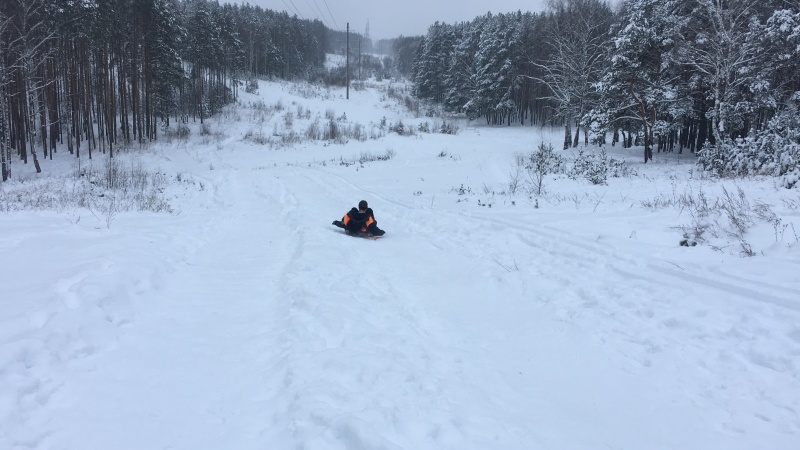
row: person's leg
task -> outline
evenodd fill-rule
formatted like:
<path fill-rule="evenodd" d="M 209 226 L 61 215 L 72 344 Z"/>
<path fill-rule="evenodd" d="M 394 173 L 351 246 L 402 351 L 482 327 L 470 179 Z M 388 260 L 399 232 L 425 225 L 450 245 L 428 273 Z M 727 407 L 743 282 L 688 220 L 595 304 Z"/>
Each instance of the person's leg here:
<path fill-rule="evenodd" d="M 382 230 L 377 227 L 377 222 L 374 222 L 368 229 L 367 231 L 374 236 L 381 236 L 385 234 L 385 231 Z"/>

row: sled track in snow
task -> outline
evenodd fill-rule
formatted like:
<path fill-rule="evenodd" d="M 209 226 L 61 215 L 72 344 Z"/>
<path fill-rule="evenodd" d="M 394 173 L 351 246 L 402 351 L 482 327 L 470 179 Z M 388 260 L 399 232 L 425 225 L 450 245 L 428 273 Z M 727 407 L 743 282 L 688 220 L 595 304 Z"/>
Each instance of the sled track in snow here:
<path fill-rule="evenodd" d="M 566 243 L 572 247 L 581 249 L 606 259 L 608 267 L 624 276 L 660 284 L 664 281 L 639 274 L 629 268 L 645 269 L 661 276 L 669 276 L 680 282 L 690 282 L 697 285 L 725 292 L 747 300 L 759 302 L 766 302 L 776 306 L 800 312 L 800 302 L 790 300 L 790 299 L 759 291 L 759 288 L 769 287 L 764 283 L 736 277 L 736 282 L 731 281 L 735 276 L 724 274 L 730 281 L 714 280 L 698 276 L 685 271 L 679 271 L 663 264 L 648 262 L 641 264 L 634 259 L 620 255 L 606 248 L 590 244 L 586 241 L 580 241 L 572 235 L 542 226 L 536 227 L 523 227 L 500 220 L 480 218 L 478 219 L 502 225 L 524 232 L 554 240 L 560 243 Z M 542 247 L 528 238 L 520 235 L 520 240 L 530 246 Z M 620 267 L 612 261 L 622 261 L 628 268 Z M 778 290 L 792 290 L 787 287 L 777 287 Z M 576 257 L 585 257 L 584 255 L 572 253 Z M 776 286 L 769 286 L 770 290 L 775 290 Z"/>
<path fill-rule="evenodd" d="M 716 386 L 693 394 L 705 396 L 711 408 L 745 414 L 747 402 L 758 402 L 774 410 L 770 421 L 796 431 L 798 413 L 791 405 L 797 401 L 796 395 L 765 388 L 760 384 L 764 377 L 776 377 L 789 386 L 797 386 L 797 371 L 782 353 L 775 352 L 776 345 L 786 347 L 790 353 L 798 351 L 795 327 L 800 305 L 787 294 L 781 296 L 778 291 L 791 292 L 790 284 L 771 286 L 757 280 L 706 270 L 698 275 L 673 268 L 669 261 L 661 259 L 650 261 L 640 255 L 622 254 L 612 246 L 543 225 L 515 222 L 507 219 L 476 216 L 467 213 L 421 208 L 363 188 L 338 175 L 314 169 L 319 175 L 301 167 L 305 179 L 330 192 L 345 192 L 350 201 L 356 192 L 395 206 L 394 211 L 379 212 L 379 220 L 401 223 L 407 217 L 415 219 L 403 224 L 404 234 L 428 240 L 431 246 L 453 256 L 452 261 L 468 261 L 472 270 L 485 274 L 487 283 L 502 283 L 503 278 L 523 286 L 522 297 L 503 304 L 515 308 L 527 304 L 544 306 L 550 319 L 569 324 L 632 364 L 633 370 L 647 370 L 657 366 L 681 384 Z M 773 316 L 782 316 L 781 327 L 768 330 L 763 326 Z M 739 383 L 741 400 L 732 400 L 726 386 Z M 483 234 L 501 234 L 487 240 L 480 239 Z M 445 228 L 451 231 L 443 234 L 434 231 Z M 683 392 L 675 391 L 673 395 L 682 398 Z M 684 361 L 677 365 L 669 361 Z"/>
<path fill-rule="evenodd" d="M 800 301 L 770 293 L 763 292 L 764 288 L 774 291 L 793 291 L 790 286 L 773 286 L 756 280 L 746 279 L 716 270 L 717 280 L 695 275 L 685 271 L 679 271 L 665 264 L 665 261 L 655 262 L 648 262 L 621 255 L 610 248 L 543 225 L 532 226 L 509 222 L 505 220 L 467 215 L 438 209 L 435 214 L 453 217 L 467 218 L 472 221 L 493 225 L 492 229 L 497 229 L 497 225 L 516 231 L 516 237 L 526 246 L 545 251 L 548 247 L 543 241 L 559 243 L 560 247 L 559 253 L 566 258 L 579 260 L 588 258 L 592 261 L 605 262 L 605 266 L 624 277 L 661 285 L 674 285 L 663 280 L 663 277 L 669 277 L 681 283 L 688 283 L 708 289 L 712 289 L 726 293 L 748 301 L 766 303 L 796 312 L 800 312 Z M 359 191 L 410 211 L 425 212 L 406 203 L 395 200 L 358 186 L 338 175 L 312 168 L 316 172 L 335 179 L 353 190 Z M 310 181 L 319 183 L 322 179 L 304 174 Z M 328 184 L 322 187 L 332 191 L 338 188 L 332 184 Z M 643 275 L 642 271 L 651 271 L 659 276 Z M 455 240 L 448 234 L 445 239 Z M 458 245 L 464 250 L 468 246 Z"/>
<path fill-rule="evenodd" d="M 333 259 L 349 248 L 352 257 L 367 258 L 372 252 L 372 244 L 353 245 L 353 240 L 338 235 L 333 241 L 328 233 L 304 230 L 302 225 L 291 225 L 289 232 L 294 235 L 285 249 L 288 257 L 276 277 L 276 319 L 270 328 L 277 331 L 276 351 L 269 364 L 277 369 L 270 382 L 281 389 L 272 400 L 288 413 L 276 420 L 301 442 L 301 437 L 332 432 L 349 448 L 435 448 L 418 444 L 427 441 L 421 437 L 416 444 L 396 445 L 407 440 L 405 428 L 421 429 L 431 436 L 454 437 L 480 430 L 488 424 L 513 430 L 523 442 L 537 439 L 518 425 L 497 422 L 495 415 L 488 414 L 476 423 L 446 398 L 491 398 L 496 386 L 489 390 L 478 388 L 472 377 L 491 364 L 473 362 L 472 347 L 440 331 L 448 326 L 429 314 L 416 296 L 394 282 L 393 275 L 373 266 L 355 272 L 333 264 L 323 269 L 313 263 L 318 259 Z M 285 182 L 282 176 L 257 187 L 260 196 L 279 208 L 280 221 L 292 224 L 309 224 L 314 213 L 298 206 L 311 202 L 298 197 L 291 187 L 297 181 Z M 345 196 L 328 189 L 325 196 L 337 200 Z M 310 177 L 301 181 L 329 188 Z M 359 393 L 352 392 L 353 386 L 359 386 Z"/>

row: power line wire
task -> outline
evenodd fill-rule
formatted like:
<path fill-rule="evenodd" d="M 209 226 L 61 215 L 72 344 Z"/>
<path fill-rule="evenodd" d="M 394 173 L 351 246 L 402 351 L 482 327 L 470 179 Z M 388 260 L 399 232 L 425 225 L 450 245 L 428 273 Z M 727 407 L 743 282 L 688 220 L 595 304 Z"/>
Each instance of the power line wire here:
<path fill-rule="evenodd" d="M 313 2 L 317 10 L 320 14 L 320 16 L 328 28 L 331 28 L 328 21 L 325 17 L 318 5 L 316 0 L 313 0 Z M 307 5 L 308 4 L 308 0 L 306 0 Z M 309 6 L 310 8 L 310 3 Z"/>
<path fill-rule="evenodd" d="M 289 0 L 290 4 L 294 7 L 295 10 L 297 15 L 300 16 L 301 19 L 305 20 L 305 19 L 301 13 L 300 14 L 299 10 L 294 3 L 293 0 Z"/>
<path fill-rule="evenodd" d="M 290 7 L 286 2 L 287 1 L 283 0 L 282 1 L 286 8 L 287 12 L 293 14 L 297 15 L 297 12 Z"/>
<path fill-rule="evenodd" d="M 312 16 L 317 15 L 317 12 L 314 11 L 314 9 L 309 2 L 309 0 L 305 0 L 306 5 L 308 6 L 311 11 Z M 326 27 L 330 28 L 327 21 L 324 16 L 321 16 L 322 21 L 326 26 Z"/>
<path fill-rule="evenodd" d="M 323 0 L 330 16 L 333 21 L 335 26 L 338 31 L 342 31 L 341 30 L 333 17 L 333 16 L 327 3 L 327 0 Z"/>

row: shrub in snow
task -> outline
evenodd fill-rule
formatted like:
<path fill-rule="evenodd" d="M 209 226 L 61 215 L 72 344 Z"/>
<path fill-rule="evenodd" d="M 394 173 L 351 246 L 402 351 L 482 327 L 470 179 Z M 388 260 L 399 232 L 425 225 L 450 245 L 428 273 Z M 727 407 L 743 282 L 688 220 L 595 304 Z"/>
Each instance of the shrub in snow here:
<path fill-rule="evenodd" d="M 796 167 L 790 172 L 783 176 L 782 182 L 784 186 L 788 189 L 790 189 L 797 185 L 798 181 L 800 181 L 800 168 Z"/>
<path fill-rule="evenodd" d="M 380 139 L 386 135 L 386 132 L 384 127 L 377 126 L 371 122 L 370 127 L 369 134 L 368 138 L 374 140 Z"/>
<path fill-rule="evenodd" d="M 603 149 L 599 154 L 585 152 L 581 149 L 573 162 L 572 168 L 567 175 L 573 179 L 584 178 L 596 185 L 603 185 L 607 183 L 607 175 L 608 171 L 607 160 L 607 155 Z"/>
<path fill-rule="evenodd" d="M 362 142 L 366 141 L 368 139 L 368 135 L 364 126 L 357 123 L 348 128 L 348 136 Z"/>
<path fill-rule="evenodd" d="M 191 132 L 190 128 L 184 123 L 178 123 L 174 128 L 171 126 L 164 126 L 163 129 L 162 134 L 166 142 L 172 142 L 175 138 L 182 142 L 186 142 L 190 136 Z"/>
<path fill-rule="evenodd" d="M 326 69 L 321 69 L 309 75 L 309 81 L 313 83 L 320 83 L 326 87 L 337 86 L 344 87 L 347 83 L 348 78 L 347 75 L 347 70 L 346 66 L 337 66 Z"/>
<path fill-rule="evenodd" d="M 306 130 L 306 137 L 311 140 L 320 140 L 322 137 L 322 128 L 320 124 L 319 117 L 313 122 L 311 122 L 308 126 Z"/>
<path fill-rule="evenodd" d="M 529 193 L 537 195 L 542 195 L 544 187 L 544 180 L 546 175 L 564 173 L 566 164 L 566 159 L 555 152 L 552 145 L 542 142 L 538 147 L 537 151 L 533 152 L 526 156 L 521 155 L 517 156 L 517 170 L 513 173 L 509 185 L 509 191 L 515 193 L 520 186 L 521 182 L 520 177 L 521 173 L 519 168 L 522 167 L 527 175 L 529 186 Z"/>
<path fill-rule="evenodd" d="M 181 178 L 179 174 L 173 181 L 160 171 L 152 171 L 135 162 L 127 164 L 117 159 L 108 159 L 101 168 L 92 164 L 85 166 L 78 166 L 72 175 L 67 177 L 49 177 L 5 184 L 4 189 L 0 191 L 0 211 L 35 210 L 50 210 L 61 211 L 72 208 L 86 208 L 103 215 L 108 225 L 119 212 L 132 211 L 172 212 L 164 192 L 169 184 L 176 181 L 180 184 L 189 183 L 194 184 L 194 180 Z"/>
<path fill-rule="evenodd" d="M 606 185 L 608 177 L 617 178 L 637 175 L 636 170 L 627 165 L 625 161 L 616 159 L 608 156 L 603 148 L 598 153 L 588 153 L 581 149 L 574 161 L 571 169 L 568 173 L 568 176 L 573 179 L 584 178 L 596 185 Z"/>
<path fill-rule="evenodd" d="M 404 135 L 405 129 L 405 127 L 402 121 L 402 120 L 397 123 L 398 124 L 392 125 L 388 129 L 392 132 L 394 132 L 401 136 Z"/>
<path fill-rule="evenodd" d="M 332 118 L 330 118 L 326 127 L 323 133 L 323 140 L 338 140 L 341 136 L 339 128 L 339 124 Z"/>
<path fill-rule="evenodd" d="M 420 102 L 416 99 L 410 96 L 406 96 L 404 100 L 404 104 L 407 109 L 414 114 L 415 118 L 420 116 Z"/>
<path fill-rule="evenodd" d="M 797 185 L 800 180 L 800 118 L 795 107 L 783 112 L 772 119 L 764 130 L 748 137 L 722 141 L 713 146 L 708 146 L 699 153 L 698 163 L 703 169 L 723 177 L 762 175 L 780 177 L 783 186 L 790 189 Z"/>
<path fill-rule="evenodd" d="M 466 188 L 462 183 L 458 188 L 454 187 L 450 189 L 449 193 L 455 193 L 460 196 L 471 194 L 472 194 L 471 188 L 467 186 Z"/>
<path fill-rule="evenodd" d="M 735 191 L 723 187 L 722 196 L 710 199 L 702 189 L 696 194 L 688 192 L 674 198 L 670 206 L 679 207 L 682 212 L 687 212 L 691 218 L 691 222 L 678 227 L 683 233 L 683 239 L 678 243 L 682 246 L 693 246 L 706 243 L 716 250 L 722 250 L 730 247 L 730 240 L 734 241 L 740 256 L 756 256 L 755 252 L 748 241 L 748 234 L 751 229 L 761 224 L 767 224 L 772 228 L 776 242 L 783 242 L 794 230 L 794 223 L 786 223 L 773 211 L 771 206 L 758 200 L 751 202 L 740 187 Z M 795 233 L 794 237 L 795 241 L 800 241 Z"/>
<path fill-rule="evenodd" d="M 300 135 L 296 132 L 294 130 L 282 133 L 278 136 L 282 145 L 286 146 L 290 146 L 301 142 L 302 140 Z"/>
<path fill-rule="evenodd" d="M 536 152 L 532 152 L 526 159 L 522 160 L 524 166 L 526 170 L 533 170 L 547 174 L 563 174 L 566 170 L 566 159 L 555 151 L 552 144 L 540 143 Z"/>
<path fill-rule="evenodd" d="M 608 171 L 608 175 L 613 178 L 617 178 L 634 177 L 638 175 L 636 169 L 630 166 L 623 160 L 619 160 L 612 157 L 607 158 Z"/>
<path fill-rule="evenodd" d="M 245 134 L 244 139 L 249 140 L 257 144 L 261 145 L 265 145 L 269 142 L 269 138 L 260 131 L 256 132 L 250 130 Z"/>
<path fill-rule="evenodd" d="M 258 91 L 259 86 L 258 82 L 259 81 L 255 79 L 251 79 L 247 81 L 247 86 L 246 84 L 245 90 L 247 93 L 256 94 Z"/>
<path fill-rule="evenodd" d="M 309 108 L 303 106 L 298 104 L 297 106 L 297 110 L 296 115 L 298 119 L 310 119 L 311 115 L 311 112 Z"/>
<path fill-rule="evenodd" d="M 339 158 L 338 163 L 341 166 L 349 167 L 349 166 L 358 164 L 363 167 L 364 163 L 380 161 L 387 161 L 393 159 L 396 153 L 393 149 L 389 148 L 382 154 L 376 154 L 369 152 L 362 152 L 357 159 L 345 159 L 342 157 Z"/>
<path fill-rule="evenodd" d="M 451 123 L 446 122 L 442 122 L 440 129 L 440 132 L 443 134 L 454 135 L 458 134 L 459 128 L 455 125 Z"/>
<path fill-rule="evenodd" d="M 362 164 L 366 162 L 383 161 L 387 161 L 393 159 L 395 155 L 395 151 L 391 148 L 386 150 L 383 154 L 377 155 L 367 152 L 362 152 L 359 157 L 358 162 Z"/>
<path fill-rule="evenodd" d="M 413 113 L 415 117 L 419 117 L 421 105 L 419 100 L 410 95 L 408 88 L 395 85 L 389 85 L 387 88 L 387 95 L 395 100 L 399 103 L 403 104 L 408 111 Z"/>

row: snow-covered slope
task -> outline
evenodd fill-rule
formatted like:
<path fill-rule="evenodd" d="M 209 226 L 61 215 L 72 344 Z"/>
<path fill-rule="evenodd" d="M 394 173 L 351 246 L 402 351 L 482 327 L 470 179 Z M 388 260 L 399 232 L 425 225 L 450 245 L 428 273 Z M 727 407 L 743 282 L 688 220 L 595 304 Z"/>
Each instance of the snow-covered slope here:
<path fill-rule="evenodd" d="M 494 128 L 460 122 L 458 135 L 419 132 L 339 145 L 306 141 L 287 148 L 263 142 L 294 129 L 301 136 L 317 116 L 328 114 L 379 133 L 381 119 L 416 126 L 436 119 L 410 117 L 378 87 L 353 92 L 346 102 L 342 92 L 262 82 L 260 98 L 244 95 L 242 106 L 208 122 L 206 135 L 194 124 L 188 141 L 174 141 L 124 155 L 173 179 L 166 192 L 173 213 L 100 212 L 77 208 L 0 213 L 0 449 L 88 449 L 797 449 L 800 442 L 800 248 L 800 198 L 796 192 L 775 189 L 771 180 L 712 181 L 698 175 L 690 155 L 658 154 L 653 164 L 640 164 L 640 149 L 605 148 L 639 173 L 598 186 L 561 176 L 548 178 L 541 197 L 507 193 L 516 154 L 530 153 L 541 140 L 557 143 L 561 132 L 526 126 Z M 693 219 L 674 202 L 682 195 L 724 196 L 723 189 L 769 205 L 781 222 L 754 221 L 745 238 L 757 256 L 742 258 L 739 241 L 721 234 L 704 246 L 680 247 L 680 227 Z M 348 238 L 329 223 L 365 198 L 388 235 L 377 241 Z M 4 203 L 38 183 L 29 168 L 15 165 L 18 181 L 1 186 Z M 68 176 L 74 163 L 62 153 L 45 164 L 45 177 Z M 385 154 L 391 159 L 355 162 Z"/>

